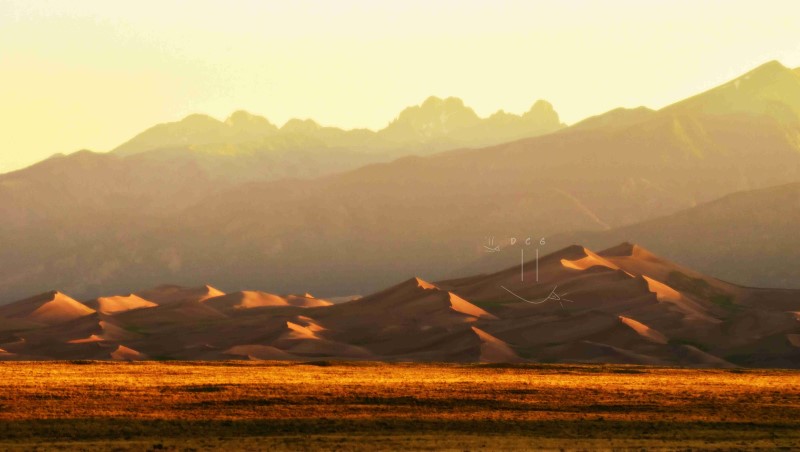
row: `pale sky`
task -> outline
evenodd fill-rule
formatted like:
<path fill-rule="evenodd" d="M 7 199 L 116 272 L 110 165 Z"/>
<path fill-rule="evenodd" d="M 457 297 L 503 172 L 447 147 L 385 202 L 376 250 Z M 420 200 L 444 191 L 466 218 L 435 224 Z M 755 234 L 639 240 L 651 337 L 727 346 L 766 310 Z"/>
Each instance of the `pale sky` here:
<path fill-rule="evenodd" d="M 800 1 L 675 1 L 590 1 L 346 0 L 332 1 L 150 1 L 72 0 L 68 1 L 0 0 L 0 173 L 23 167 L 59 152 L 69 153 L 83 148 L 107 151 L 155 123 L 178 120 L 190 113 L 206 113 L 221 119 L 239 108 L 263 115 L 280 126 L 291 117 L 309 117 L 329 126 L 382 128 L 407 105 L 417 104 L 431 95 L 460 97 L 482 117 L 500 109 L 521 114 L 539 97 L 550 101 L 567 124 L 619 106 L 658 108 L 725 81 L 769 60 L 777 59 L 790 67 L 800 66 Z"/>

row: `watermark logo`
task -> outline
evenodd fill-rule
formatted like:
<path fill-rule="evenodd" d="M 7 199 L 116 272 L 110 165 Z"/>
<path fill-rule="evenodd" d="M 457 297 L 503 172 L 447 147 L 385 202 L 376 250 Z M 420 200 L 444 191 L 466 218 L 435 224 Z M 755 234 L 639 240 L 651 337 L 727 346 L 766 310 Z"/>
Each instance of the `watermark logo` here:
<path fill-rule="evenodd" d="M 494 253 L 502 251 L 499 244 L 495 245 L 494 238 L 495 237 L 490 237 L 488 240 L 488 245 L 484 245 L 484 247 L 487 253 Z"/>
<path fill-rule="evenodd" d="M 519 239 L 516 237 L 509 237 L 507 241 L 507 247 L 515 246 L 519 246 L 520 258 L 519 262 L 520 268 L 520 282 L 524 284 L 525 278 L 525 251 L 527 247 L 534 245 L 535 261 L 534 259 L 535 271 L 535 280 L 537 285 L 539 282 L 539 246 L 546 246 L 546 240 L 544 236 L 538 239 L 529 236 L 523 239 Z M 523 297 L 502 285 L 499 287 L 504 290 L 516 298 L 527 303 L 537 305 L 543 304 L 549 301 L 557 302 L 564 309 L 564 302 L 573 303 L 573 300 L 565 298 L 568 293 L 557 293 L 558 285 L 555 286 L 545 298 L 531 300 Z M 495 240 L 495 236 L 486 238 L 487 242 L 483 247 L 486 253 L 498 253 L 504 250 Z"/>
<path fill-rule="evenodd" d="M 513 296 L 525 302 L 532 304 L 539 305 L 551 300 L 553 301 L 557 301 L 562 308 L 564 308 L 563 302 L 568 302 L 572 303 L 574 301 L 566 298 L 567 293 L 560 294 L 556 293 L 558 286 L 556 285 L 548 295 L 547 297 L 540 299 L 534 300 L 530 300 L 520 296 L 509 289 L 503 286 L 499 286 Z"/>

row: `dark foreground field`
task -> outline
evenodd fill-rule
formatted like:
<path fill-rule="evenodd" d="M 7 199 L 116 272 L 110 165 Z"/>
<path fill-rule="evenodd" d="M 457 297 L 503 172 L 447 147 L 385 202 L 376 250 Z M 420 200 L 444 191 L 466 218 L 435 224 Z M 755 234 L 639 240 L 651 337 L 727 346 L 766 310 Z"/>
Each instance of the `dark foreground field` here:
<path fill-rule="evenodd" d="M 535 365 L 523 366 L 471 365 L 284 363 L 225 362 L 221 363 L 6 363 L 0 364 L 0 449 L 31 448 L 134 449 L 386 449 L 478 449 L 652 447 L 683 448 L 800 447 L 800 373 L 792 371 L 737 370 L 693 370 L 616 366 Z"/>

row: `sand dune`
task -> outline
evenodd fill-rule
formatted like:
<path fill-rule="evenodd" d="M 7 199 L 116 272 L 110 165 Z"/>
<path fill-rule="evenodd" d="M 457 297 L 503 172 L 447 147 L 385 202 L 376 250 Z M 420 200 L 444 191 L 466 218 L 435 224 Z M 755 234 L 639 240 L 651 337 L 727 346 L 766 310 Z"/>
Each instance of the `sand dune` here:
<path fill-rule="evenodd" d="M 102 297 L 86 302 L 86 305 L 103 314 L 114 314 L 131 310 L 155 307 L 159 305 L 135 295 L 131 294 L 127 296 L 120 296 Z"/>
<path fill-rule="evenodd" d="M 659 301 L 677 303 L 681 302 L 682 296 L 679 292 L 668 286 L 660 282 L 646 276 L 642 276 L 648 284 L 648 288 L 651 292 L 655 293 Z"/>
<path fill-rule="evenodd" d="M 659 358 L 631 351 L 618 347 L 591 341 L 579 341 L 568 346 L 561 351 L 564 357 L 561 361 L 568 362 L 601 363 L 632 364 L 655 365 L 663 365 L 667 362 Z"/>
<path fill-rule="evenodd" d="M 437 289 L 439 288 L 433 284 L 423 280 L 422 279 L 418 277 L 414 277 L 409 281 L 409 285 L 410 284 L 416 285 L 416 287 L 428 290 L 432 290 Z"/>
<path fill-rule="evenodd" d="M 209 286 L 194 288 L 167 286 L 138 293 L 136 297 L 108 297 L 95 300 L 98 312 L 55 291 L 0 308 L 0 349 L 0 359 L 148 359 L 272 359 L 289 360 L 334 359 L 405 361 L 506 362 L 559 362 L 628 363 L 700 367 L 763 366 L 800 367 L 800 294 L 793 291 L 737 287 L 730 294 L 711 284 L 709 277 L 679 267 L 636 246 L 625 244 L 598 254 L 582 246 L 571 246 L 540 258 L 540 280 L 520 281 L 520 266 L 496 272 L 433 283 L 415 277 L 356 300 L 308 309 L 306 301 L 324 302 L 308 294 L 292 298 L 251 290 L 224 295 Z M 677 267 L 683 276 L 678 287 L 644 271 L 668 276 Z M 146 293 L 160 301 L 159 305 L 137 310 Z"/>
<path fill-rule="evenodd" d="M 137 351 L 122 345 L 120 345 L 110 354 L 111 360 L 126 361 L 131 361 L 148 360 L 149 357 Z"/>
<path fill-rule="evenodd" d="M 267 307 L 285 306 L 308 307 L 315 307 L 328 306 L 332 304 L 331 302 L 313 297 L 309 294 L 303 295 L 291 295 L 281 296 L 269 293 L 258 291 L 240 291 L 225 295 L 204 299 L 205 302 L 217 308 L 225 310 L 236 310 Z"/>
<path fill-rule="evenodd" d="M 286 300 L 279 296 L 259 291 L 240 291 L 228 294 L 204 299 L 204 301 L 210 305 L 222 309 L 246 309 L 259 307 L 278 306 L 287 306 L 288 304 Z"/>
<path fill-rule="evenodd" d="M 460 313 L 482 319 L 497 319 L 497 317 L 472 304 L 451 292 L 447 292 L 447 296 L 449 297 L 450 307 L 453 310 Z"/>
<path fill-rule="evenodd" d="M 597 266 L 605 267 L 612 270 L 619 270 L 619 267 L 588 249 L 587 248 L 583 248 L 585 255 L 583 258 L 575 260 L 562 259 L 561 263 L 564 267 L 577 270 L 585 270 Z"/>
<path fill-rule="evenodd" d="M 471 328 L 481 341 L 479 362 L 515 362 L 524 361 L 509 345 L 493 336 L 480 329 L 473 326 Z"/>
<path fill-rule="evenodd" d="M 719 320 L 708 314 L 706 310 L 696 302 L 685 296 L 679 292 L 665 284 L 643 275 L 642 278 L 647 282 L 648 288 L 651 292 L 656 294 L 658 301 L 671 304 L 690 318 L 702 320 L 707 322 L 718 323 Z"/>
<path fill-rule="evenodd" d="M 58 291 L 52 291 L 0 307 L 0 318 L 21 319 L 44 324 L 61 324 L 82 317 L 93 314 L 94 310 Z"/>
<path fill-rule="evenodd" d="M 286 295 L 284 298 L 289 305 L 301 307 L 318 307 L 329 306 L 333 304 L 332 302 L 322 299 L 318 299 L 308 294 L 300 296 L 301 295 Z"/>
<path fill-rule="evenodd" d="M 287 320 L 286 325 L 287 330 L 281 337 L 281 339 L 298 339 L 321 340 L 322 338 L 317 335 L 316 332 L 306 327 L 293 322 L 288 322 Z"/>
<path fill-rule="evenodd" d="M 700 273 L 660 257 L 639 245 L 626 242 L 598 253 L 606 259 L 612 262 L 630 274 L 640 276 L 646 275 L 658 281 L 667 281 L 677 273 L 692 278 L 704 281 L 711 286 L 729 292 L 735 291 L 735 286 L 704 275 Z"/>
<path fill-rule="evenodd" d="M 320 325 L 313 319 L 307 316 L 299 315 L 294 318 L 294 323 L 300 325 L 310 331 L 316 333 L 327 329 Z"/>
<path fill-rule="evenodd" d="M 319 333 L 326 330 L 305 316 L 297 316 L 294 321 L 286 321 L 283 327 L 283 331 L 280 335 L 271 345 L 289 354 L 307 357 L 335 358 L 346 359 L 367 359 L 374 358 L 374 354 L 365 348 L 334 340 L 323 337 Z"/>
<path fill-rule="evenodd" d="M 211 286 L 207 285 L 201 287 L 191 288 L 173 285 L 162 285 L 136 294 L 137 296 L 155 303 L 159 305 L 191 301 L 195 301 L 199 302 L 207 299 L 225 295 L 225 293 Z"/>
<path fill-rule="evenodd" d="M 664 344 L 668 343 L 668 338 L 658 331 L 653 329 L 642 323 L 628 317 L 620 316 L 619 318 L 621 322 L 643 337 L 655 343 Z"/>
<path fill-rule="evenodd" d="M 99 342 L 120 341 L 127 340 L 135 337 L 137 335 L 107 321 L 98 321 L 99 332 L 91 334 L 89 337 L 80 339 L 74 339 L 67 342 L 70 343 L 77 344 L 82 343 Z"/>
<path fill-rule="evenodd" d="M 717 357 L 699 349 L 692 345 L 679 345 L 676 349 L 677 362 L 683 366 L 703 368 L 733 368 L 737 366 L 721 358 Z"/>

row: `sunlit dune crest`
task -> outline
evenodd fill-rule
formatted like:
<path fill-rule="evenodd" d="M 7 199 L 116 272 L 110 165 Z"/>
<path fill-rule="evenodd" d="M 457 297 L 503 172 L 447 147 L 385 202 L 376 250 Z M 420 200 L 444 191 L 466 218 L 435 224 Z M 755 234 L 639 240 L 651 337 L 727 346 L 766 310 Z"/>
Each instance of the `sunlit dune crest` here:
<path fill-rule="evenodd" d="M 653 342 L 661 344 L 667 344 L 668 340 L 666 336 L 644 324 L 628 317 L 619 316 L 620 321 L 627 326 L 643 337 Z"/>
<path fill-rule="evenodd" d="M 150 308 L 158 306 L 157 304 L 132 294 L 125 296 L 121 296 L 101 297 L 86 303 L 89 306 L 103 314 L 113 314 L 136 309 Z"/>
<path fill-rule="evenodd" d="M 316 298 L 312 296 L 298 295 L 291 295 L 282 296 L 260 291 L 239 291 L 224 295 L 206 298 L 202 301 L 212 306 L 223 309 L 232 309 L 237 310 L 268 307 L 284 306 L 307 307 L 318 307 L 331 305 L 332 303 L 326 300 Z"/>
<path fill-rule="evenodd" d="M 188 301 L 202 302 L 208 299 L 225 295 L 225 293 L 209 285 L 191 288 L 173 285 L 163 285 L 136 294 L 137 296 L 160 305 L 164 304 L 177 303 Z"/>
<path fill-rule="evenodd" d="M 476 306 L 451 292 L 448 292 L 450 306 L 452 310 L 460 313 L 479 318 L 492 319 L 497 319 L 497 317 Z"/>
<path fill-rule="evenodd" d="M 670 302 L 676 303 L 681 302 L 682 298 L 681 294 L 679 292 L 665 284 L 643 275 L 642 274 L 643 279 L 647 282 L 648 288 L 651 292 L 655 293 L 659 301 Z"/>
<path fill-rule="evenodd" d="M 310 296 L 302 295 L 304 296 L 296 295 L 286 295 L 284 298 L 289 305 L 300 307 L 308 307 L 308 308 L 329 306 L 334 303 L 332 303 L 329 301 L 317 298 Z"/>
<path fill-rule="evenodd" d="M 319 340 L 321 339 L 315 332 L 310 329 L 306 327 L 293 322 L 287 321 L 286 324 L 286 328 L 290 331 L 288 331 L 281 337 L 288 339 L 304 339 Z"/>
<path fill-rule="evenodd" d="M 481 340 L 479 362 L 516 362 L 523 361 L 509 345 L 497 338 L 476 327 L 472 326 L 471 329 L 478 337 Z"/>
<path fill-rule="evenodd" d="M 310 317 L 301 315 L 295 317 L 295 322 L 293 323 L 299 324 L 305 328 L 311 331 L 316 333 L 325 330 L 324 327 L 316 323 L 316 321 Z"/>
<path fill-rule="evenodd" d="M 619 267 L 602 257 L 596 254 L 587 248 L 583 248 L 583 251 L 587 257 L 575 260 L 562 259 L 561 263 L 564 267 L 577 270 L 585 270 L 597 266 L 605 267 L 612 270 L 619 270 Z"/>
<path fill-rule="evenodd" d="M 288 306 L 287 301 L 281 297 L 276 295 L 258 291 L 240 291 L 224 295 L 207 298 L 203 301 L 212 306 L 227 307 L 237 309 L 245 309 L 270 306 Z"/>
<path fill-rule="evenodd" d="M 409 281 L 409 284 L 415 285 L 420 288 L 428 290 L 432 290 L 437 289 L 439 288 L 433 284 L 423 280 L 421 278 L 415 277 Z"/>
<path fill-rule="evenodd" d="M 149 357 L 137 351 L 127 347 L 123 345 L 119 345 L 110 355 L 112 360 L 123 361 L 136 361 L 145 360 L 149 359 Z"/>
<path fill-rule="evenodd" d="M 17 318 L 47 324 L 58 324 L 68 322 L 75 319 L 93 314 L 94 310 L 62 293 L 56 290 L 0 307 L 0 317 Z"/>

